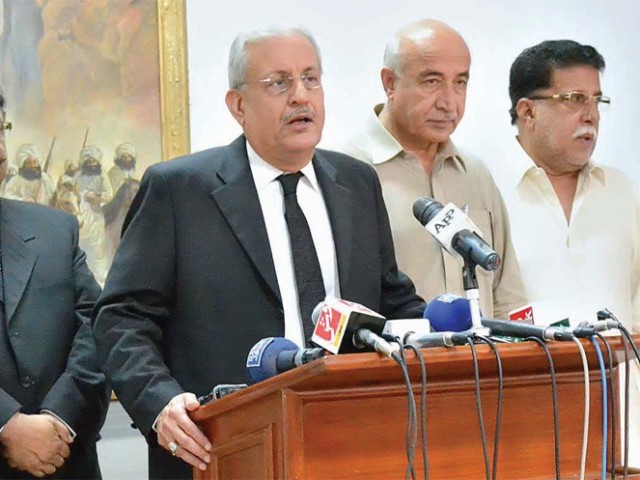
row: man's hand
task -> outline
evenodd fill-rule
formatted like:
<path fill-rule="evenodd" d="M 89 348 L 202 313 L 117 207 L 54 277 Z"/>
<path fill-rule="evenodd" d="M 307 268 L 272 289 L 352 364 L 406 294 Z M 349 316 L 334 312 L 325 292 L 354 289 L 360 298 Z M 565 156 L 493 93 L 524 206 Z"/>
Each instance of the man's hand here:
<path fill-rule="evenodd" d="M 70 445 L 73 442 L 74 438 L 71 433 L 68 427 L 54 415 L 52 415 L 48 412 L 43 412 L 44 415 L 47 415 L 52 422 L 55 429 L 59 437 L 66 443 Z"/>
<path fill-rule="evenodd" d="M 37 477 L 41 477 L 52 474 L 63 465 L 70 453 L 68 444 L 72 441 L 71 436 L 67 428 L 53 416 L 45 414 L 26 415 L 21 413 L 15 413 L 4 426 L 0 435 L 0 441 L 4 447 L 4 454 L 10 467 L 28 472 Z"/>
<path fill-rule="evenodd" d="M 187 412 L 196 410 L 200 405 L 195 395 L 191 393 L 184 393 L 174 397 L 163 409 L 160 413 L 156 425 L 156 429 L 158 436 L 158 443 L 173 454 L 193 466 L 205 471 L 210 460 L 210 454 L 211 444 L 205 436 L 189 417 Z M 170 445 L 174 446 L 173 452 Z"/>

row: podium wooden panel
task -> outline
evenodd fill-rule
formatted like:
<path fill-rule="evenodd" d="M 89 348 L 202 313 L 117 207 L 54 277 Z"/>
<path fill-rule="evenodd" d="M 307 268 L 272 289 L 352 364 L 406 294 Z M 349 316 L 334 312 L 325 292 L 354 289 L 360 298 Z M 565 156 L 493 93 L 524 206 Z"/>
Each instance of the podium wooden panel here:
<path fill-rule="evenodd" d="M 403 479 L 406 463 L 405 436 L 408 413 L 407 398 L 400 368 L 394 361 L 373 353 L 327 356 L 200 408 L 192 415 L 213 443 L 212 462 L 207 472 L 194 471 L 195 479 Z M 555 479 L 552 395 L 547 358 L 540 346 L 532 342 L 498 345 L 504 372 L 504 396 L 499 452 L 498 479 Z M 485 471 L 476 405 L 472 358 L 469 347 L 422 349 L 427 367 L 427 438 L 430 475 L 432 479 L 483 479 Z M 560 416 L 561 470 L 563 479 L 578 478 L 583 434 L 584 375 L 577 347 L 573 342 L 549 343 L 557 375 Z M 583 340 L 591 371 L 591 402 L 587 478 L 599 478 L 602 439 L 601 382 L 596 354 L 591 342 Z M 492 455 L 498 381 L 495 358 L 487 345 L 478 345 L 482 402 L 490 455 Z M 408 353 L 410 373 L 419 406 L 420 366 L 414 355 Z M 620 337 L 609 337 L 610 345 L 621 355 L 623 347 Z M 422 456 L 419 447 L 415 463 L 418 478 L 422 478 Z M 614 380 L 617 397 L 619 390 L 616 373 Z"/>

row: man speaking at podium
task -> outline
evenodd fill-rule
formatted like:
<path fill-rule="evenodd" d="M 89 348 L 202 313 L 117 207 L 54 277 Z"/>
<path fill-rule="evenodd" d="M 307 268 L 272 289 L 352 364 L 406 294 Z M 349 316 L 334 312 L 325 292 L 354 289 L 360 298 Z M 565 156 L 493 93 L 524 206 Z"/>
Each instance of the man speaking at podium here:
<path fill-rule="evenodd" d="M 155 478 L 190 478 L 190 465 L 203 469 L 210 460 L 210 443 L 186 415 L 198 407 L 196 395 L 206 394 L 215 384 L 250 381 L 245 368 L 247 353 L 258 340 L 271 336 L 286 336 L 302 346 L 311 334 L 310 310 L 327 295 L 356 301 L 390 318 L 420 317 L 425 306 L 408 278 L 397 269 L 389 225 L 378 179 L 371 167 L 344 155 L 315 148 L 321 138 L 324 116 L 321 59 L 314 38 L 304 30 L 295 29 L 258 32 L 237 37 L 230 50 L 228 108 L 245 133 L 229 145 L 190 155 L 148 168 L 125 222 L 121 243 L 95 313 L 94 331 L 103 365 L 121 402 L 150 444 L 150 477 Z"/>

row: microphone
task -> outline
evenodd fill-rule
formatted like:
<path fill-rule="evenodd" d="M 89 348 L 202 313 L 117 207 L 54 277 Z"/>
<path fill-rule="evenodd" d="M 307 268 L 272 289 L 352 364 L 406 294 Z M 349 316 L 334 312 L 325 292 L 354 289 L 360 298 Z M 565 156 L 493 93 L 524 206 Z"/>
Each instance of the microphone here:
<path fill-rule="evenodd" d="M 400 319 L 388 320 L 385 324 L 385 326 L 381 335 L 385 340 L 394 342 L 396 338 L 404 339 L 408 335 L 414 333 L 419 334 L 431 332 L 430 322 L 426 319 L 419 318 L 417 319 Z"/>
<path fill-rule="evenodd" d="M 580 338 L 589 338 L 599 332 L 606 330 L 613 329 L 618 329 L 619 323 L 612 320 L 600 320 L 592 323 L 586 322 L 581 322 L 578 326 L 574 328 L 573 333 L 575 337 Z"/>
<path fill-rule="evenodd" d="M 368 347 L 386 356 L 390 357 L 399 351 L 399 347 L 395 347 L 377 334 L 366 328 L 358 328 L 353 335 L 353 343 L 357 348 L 362 349 Z"/>
<path fill-rule="evenodd" d="M 464 212 L 450 202 L 445 208 L 440 202 L 428 197 L 420 197 L 413 203 L 413 215 L 452 256 L 461 256 L 465 262 L 480 266 L 484 269 L 490 271 L 498 269 L 501 263 L 500 257 L 481 237 L 481 232 Z"/>
<path fill-rule="evenodd" d="M 452 295 L 451 297 L 459 298 L 465 301 L 467 310 L 466 315 L 469 327 L 463 331 L 441 331 L 431 332 L 430 323 L 427 319 L 420 319 L 390 320 L 386 322 L 382 337 L 386 340 L 393 341 L 398 337 L 404 345 L 410 345 L 417 348 L 438 347 L 450 347 L 458 345 L 467 345 L 467 338 L 473 338 L 476 332 L 469 329 L 471 325 L 468 307 L 468 302 L 466 299 Z M 442 297 L 446 297 L 446 295 L 442 295 L 436 298 Z M 444 321 L 439 324 L 443 325 Z"/>
<path fill-rule="evenodd" d="M 311 341 L 320 347 L 334 354 L 353 353 L 361 350 L 366 347 L 388 356 L 399 350 L 398 346 L 393 346 L 381 337 L 386 321 L 384 317 L 370 309 L 357 303 L 335 298 L 327 298 L 316 306 L 312 314 L 312 320 L 315 326 Z"/>
<path fill-rule="evenodd" d="M 597 319 L 600 320 L 609 320 L 614 322 L 615 326 L 609 328 L 619 328 L 621 325 L 619 321 L 615 315 L 607 308 L 605 308 L 597 312 Z"/>
<path fill-rule="evenodd" d="M 218 400 L 225 396 L 247 388 L 248 385 L 243 383 L 244 384 L 219 384 L 214 387 L 208 394 L 198 397 L 198 400 L 201 405 L 204 405 L 215 400 Z"/>
<path fill-rule="evenodd" d="M 450 331 L 455 332 L 461 332 L 472 328 L 472 320 L 469 299 L 457 295 L 447 294 L 442 294 L 429 301 L 424 311 L 423 317 L 429 320 L 431 327 L 438 332 Z"/>
<path fill-rule="evenodd" d="M 532 336 L 545 341 L 551 340 L 562 341 L 569 341 L 573 340 L 574 336 L 573 332 L 561 328 L 550 326 L 546 327 L 542 326 L 525 324 L 519 322 L 488 319 L 481 319 L 482 325 L 489 328 L 492 334 L 507 336 L 511 336 L 523 338 Z"/>
<path fill-rule="evenodd" d="M 269 337 L 261 340 L 254 345 L 248 354 L 246 366 L 250 375 L 255 382 L 260 382 L 281 373 L 323 357 L 326 354 L 322 348 L 300 349 L 294 342 L 282 337 Z"/>
<path fill-rule="evenodd" d="M 414 346 L 418 348 L 441 347 L 447 347 L 460 346 L 468 344 L 468 338 L 474 338 L 475 332 L 471 330 L 461 332 L 454 332 L 450 331 L 444 332 L 436 332 L 419 334 L 413 333 L 406 336 L 404 340 L 404 344 Z"/>

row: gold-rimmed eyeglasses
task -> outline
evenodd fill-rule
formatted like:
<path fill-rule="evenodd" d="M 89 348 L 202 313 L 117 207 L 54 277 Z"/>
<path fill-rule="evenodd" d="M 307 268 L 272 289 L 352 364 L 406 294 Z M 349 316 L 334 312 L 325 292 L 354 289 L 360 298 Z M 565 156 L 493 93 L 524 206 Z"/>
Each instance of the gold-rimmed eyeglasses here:
<path fill-rule="evenodd" d="M 600 112 L 611 104 L 611 99 L 608 97 L 600 94 L 598 95 L 590 95 L 580 92 L 568 92 L 551 95 L 539 95 L 527 97 L 531 100 L 556 100 L 574 110 L 579 110 L 593 103 Z"/>
<path fill-rule="evenodd" d="M 6 122 L 6 121 L 0 123 L 0 134 L 4 135 L 7 131 L 11 131 L 13 126 L 11 122 Z"/>
<path fill-rule="evenodd" d="M 285 73 L 274 73 L 265 78 L 258 80 L 258 83 L 263 84 L 268 92 L 274 95 L 279 95 L 288 91 L 295 80 L 300 79 L 304 87 L 308 90 L 314 90 L 320 88 L 322 85 L 320 75 L 312 72 L 309 72 L 294 76 Z"/>

